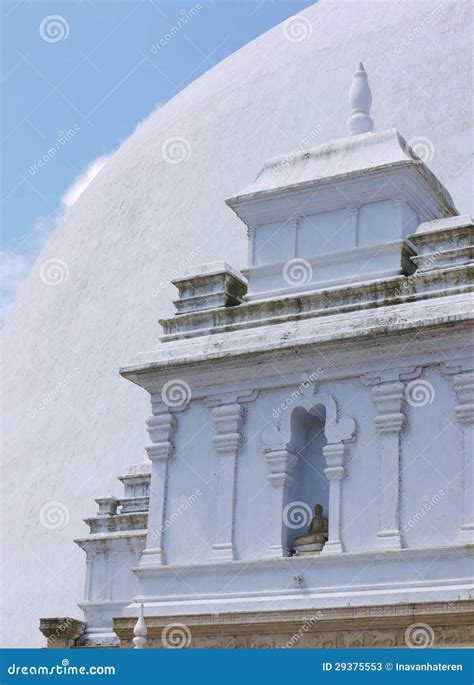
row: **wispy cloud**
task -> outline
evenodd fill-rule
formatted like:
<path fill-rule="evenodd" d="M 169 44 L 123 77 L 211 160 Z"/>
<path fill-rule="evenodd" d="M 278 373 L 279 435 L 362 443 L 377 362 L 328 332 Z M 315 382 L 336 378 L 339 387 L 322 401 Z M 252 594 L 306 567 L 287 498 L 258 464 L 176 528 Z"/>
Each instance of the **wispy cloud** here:
<path fill-rule="evenodd" d="M 63 209 L 67 211 L 77 200 L 105 165 L 108 159 L 108 156 L 101 156 L 90 163 L 84 172 L 77 177 L 63 195 L 61 199 L 61 205 Z"/>
<path fill-rule="evenodd" d="M 37 256 L 52 232 L 68 211 L 74 204 L 105 165 L 110 156 L 101 156 L 89 163 L 84 172 L 77 176 L 61 197 L 58 209 L 49 218 L 39 217 L 34 226 L 28 251 L 0 251 L 0 257 L 2 280 L 2 291 L 0 299 L 0 322 L 2 326 L 22 284 L 29 272 Z"/>

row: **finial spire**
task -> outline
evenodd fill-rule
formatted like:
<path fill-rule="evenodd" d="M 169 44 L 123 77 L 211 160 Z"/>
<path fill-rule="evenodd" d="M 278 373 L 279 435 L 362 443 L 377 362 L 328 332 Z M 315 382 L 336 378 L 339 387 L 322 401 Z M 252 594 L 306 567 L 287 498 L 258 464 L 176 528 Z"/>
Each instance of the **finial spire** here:
<path fill-rule="evenodd" d="M 356 135 L 372 131 L 374 127 L 374 123 L 369 114 L 372 102 L 372 96 L 366 72 L 361 61 L 359 67 L 354 74 L 349 94 L 349 102 L 352 109 L 352 113 L 348 120 L 348 127 L 351 135 Z"/>
<path fill-rule="evenodd" d="M 146 644 L 147 627 L 144 618 L 144 605 L 141 603 L 139 611 L 139 617 L 133 632 L 135 637 L 133 639 L 134 649 L 144 648 Z"/>

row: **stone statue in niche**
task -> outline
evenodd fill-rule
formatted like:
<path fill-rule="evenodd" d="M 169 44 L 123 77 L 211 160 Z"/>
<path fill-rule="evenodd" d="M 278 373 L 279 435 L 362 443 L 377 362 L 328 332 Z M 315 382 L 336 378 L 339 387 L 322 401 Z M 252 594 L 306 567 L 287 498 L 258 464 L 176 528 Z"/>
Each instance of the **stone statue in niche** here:
<path fill-rule="evenodd" d="M 328 520 L 323 514 L 323 505 L 317 504 L 314 509 L 314 516 L 312 519 L 307 533 L 296 537 L 293 543 L 294 555 L 311 555 L 320 552 L 328 538 Z"/>

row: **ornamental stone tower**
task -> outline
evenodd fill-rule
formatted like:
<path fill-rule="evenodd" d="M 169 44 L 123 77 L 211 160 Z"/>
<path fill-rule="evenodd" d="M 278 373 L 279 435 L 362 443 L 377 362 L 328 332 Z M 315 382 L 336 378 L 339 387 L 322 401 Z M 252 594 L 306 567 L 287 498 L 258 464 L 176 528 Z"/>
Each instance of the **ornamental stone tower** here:
<path fill-rule="evenodd" d="M 149 392 L 151 403 L 146 450 L 149 459 L 123 475 L 124 497 L 99 499 L 98 516 L 87 520 L 91 534 L 77 542 L 86 553 L 87 575 L 83 625 L 77 621 L 52 641 L 65 619 L 45 619 L 41 628 L 52 644 L 131 646 L 137 618 L 141 610 L 134 646 L 253 647 L 337 647 L 439 645 L 471 644 L 472 546 L 474 539 L 472 443 L 474 368 L 469 339 L 472 220 L 458 214 L 448 192 L 395 129 L 373 132 L 370 91 L 364 66 L 359 65 L 350 92 L 349 135 L 312 149 L 269 160 L 253 182 L 226 202 L 248 228 L 248 267 L 241 273 L 223 262 L 204 265 L 177 278 L 176 315 L 163 321 L 162 343 L 121 369 L 122 376 Z"/>

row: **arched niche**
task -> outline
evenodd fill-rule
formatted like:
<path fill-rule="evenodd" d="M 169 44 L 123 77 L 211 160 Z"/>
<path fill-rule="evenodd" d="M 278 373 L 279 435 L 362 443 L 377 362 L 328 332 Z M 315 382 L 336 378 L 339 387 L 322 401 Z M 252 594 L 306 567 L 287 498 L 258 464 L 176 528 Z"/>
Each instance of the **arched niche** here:
<path fill-rule="evenodd" d="M 308 411 L 305 407 L 297 407 L 293 410 L 290 423 L 291 429 L 291 444 L 295 447 L 297 454 L 297 459 L 293 473 L 293 481 L 289 489 L 288 501 L 292 503 L 303 503 L 308 506 L 300 511 L 312 512 L 316 503 L 323 506 L 324 515 L 328 516 L 329 500 L 329 482 L 325 474 L 326 464 L 323 449 L 328 442 L 325 433 L 326 411 L 324 405 L 320 405 L 312 411 Z M 306 531 L 308 523 L 308 516 L 300 516 L 301 527 L 290 527 L 288 543 L 290 548 L 295 536 Z"/>
<path fill-rule="evenodd" d="M 340 535 L 341 495 L 341 482 L 345 475 L 345 460 L 346 444 L 355 438 L 356 423 L 349 417 L 338 417 L 337 406 L 333 397 L 325 394 L 315 394 L 312 398 L 306 397 L 291 411 L 281 416 L 278 423 L 266 426 L 262 432 L 262 450 L 266 458 L 268 467 L 268 480 L 272 487 L 270 504 L 272 521 L 271 538 L 265 557 L 288 556 L 293 539 L 308 522 L 306 517 L 301 526 L 287 525 L 291 504 L 301 502 L 304 510 L 320 502 L 325 509 L 329 525 L 328 540 L 323 549 L 323 554 L 337 554 L 343 551 Z M 323 474 L 329 485 L 324 484 Z"/>

